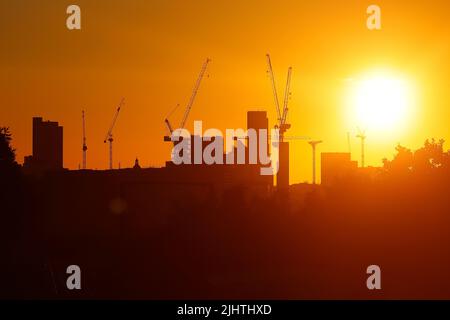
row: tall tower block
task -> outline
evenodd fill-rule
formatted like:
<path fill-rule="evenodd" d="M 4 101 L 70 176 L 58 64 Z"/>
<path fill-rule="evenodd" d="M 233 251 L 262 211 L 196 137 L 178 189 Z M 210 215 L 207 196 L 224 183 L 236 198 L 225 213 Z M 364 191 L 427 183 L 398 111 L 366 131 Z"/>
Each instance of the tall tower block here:
<path fill-rule="evenodd" d="M 276 177 L 277 181 L 277 188 L 280 189 L 287 189 L 289 186 L 289 142 L 280 142 L 279 145 L 279 169 L 278 173 Z"/>
<path fill-rule="evenodd" d="M 267 155 L 269 155 L 269 148 L 268 150 L 269 142 L 269 138 L 268 140 L 269 135 L 268 122 L 267 112 L 265 111 L 248 111 L 247 114 L 247 129 L 255 129 L 257 133 L 258 139 L 257 150 L 258 154 L 257 159 L 258 159 L 258 163 L 261 163 L 259 147 L 259 130 L 261 129 L 265 129 L 267 134 L 266 139 L 267 137 L 267 144 L 266 148 L 267 152 Z M 249 160 L 248 154 L 246 156 L 248 161 L 248 158 Z"/>
<path fill-rule="evenodd" d="M 32 161 L 33 165 L 37 166 L 42 169 L 49 170 L 57 170 L 63 168 L 63 129 L 57 122 L 51 121 L 45 121 L 40 117 L 33 117 L 33 137 L 32 152 L 33 150 Z"/>

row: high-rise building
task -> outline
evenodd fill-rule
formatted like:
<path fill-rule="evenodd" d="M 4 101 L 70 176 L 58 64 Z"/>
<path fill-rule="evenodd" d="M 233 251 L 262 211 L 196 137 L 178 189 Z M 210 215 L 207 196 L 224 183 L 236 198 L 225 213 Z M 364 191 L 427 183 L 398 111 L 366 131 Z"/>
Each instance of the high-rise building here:
<path fill-rule="evenodd" d="M 43 170 L 59 170 L 63 168 L 63 127 L 59 126 L 58 122 L 50 121 L 45 121 L 40 117 L 33 117 L 33 135 L 32 156 L 25 157 L 24 167 L 32 169 Z"/>
<path fill-rule="evenodd" d="M 257 162 L 258 164 L 262 163 L 260 155 L 259 140 L 260 139 L 259 130 L 266 130 L 266 142 L 267 140 L 266 149 L 266 155 L 269 156 L 269 141 L 268 136 L 269 138 L 268 120 L 266 111 L 247 111 L 247 129 L 255 129 L 257 136 L 256 152 L 257 150 Z M 247 154 L 247 162 L 249 158 Z"/>
<path fill-rule="evenodd" d="M 276 177 L 277 179 L 277 188 L 282 189 L 287 189 L 289 186 L 289 142 L 284 141 L 279 143 L 279 169 Z"/>
<path fill-rule="evenodd" d="M 289 142 L 279 142 L 279 169 L 276 178 L 277 184 L 277 188 L 284 189 L 289 187 Z M 267 145 L 266 150 L 268 150 L 268 157 L 269 155 L 269 131 L 268 120 L 266 111 L 249 111 L 247 115 L 247 127 L 248 129 L 252 128 L 256 130 L 262 129 L 266 129 L 267 133 Z M 258 162 L 259 164 L 261 159 L 259 156 L 259 145 L 258 147 Z"/>

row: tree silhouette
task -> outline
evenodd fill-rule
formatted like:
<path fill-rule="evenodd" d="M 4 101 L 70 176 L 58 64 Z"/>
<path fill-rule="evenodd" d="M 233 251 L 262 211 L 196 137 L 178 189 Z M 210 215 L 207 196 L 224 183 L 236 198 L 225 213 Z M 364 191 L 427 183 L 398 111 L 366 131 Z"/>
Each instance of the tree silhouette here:
<path fill-rule="evenodd" d="M 0 127 L 0 199 L 0 205 L 4 212 L 11 211 L 15 206 L 14 200 L 16 199 L 18 191 L 21 186 L 21 173 L 20 168 L 16 161 L 15 149 L 13 149 L 11 145 L 12 137 L 8 127 Z"/>
<path fill-rule="evenodd" d="M 407 148 L 402 146 L 399 144 L 396 148 L 397 153 L 395 155 L 392 161 L 385 159 L 383 159 L 384 168 L 386 172 L 393 174 L 405 173 L 426 174 L 434 171 L 446 169 L 449 167 L 450 157 L 450 151 L 444 152 L 444 146 L 445 140 L 442 139 L 438 140 L 432 139 L 427 139 L 422 147 L 414 151 L 414 152 Z"/>
<path fill-rule="evenodd" d="M 438 142 L 434 138 L 430 141 L 428 138 L 425 142 L 423 147 L 415 151 L 414 156 L 414 167 L 416 171 L 420 172 L 424 172 L 435 169 L 442 168 L 445 164 L 448 157 L 448 153 L 444 153 L 443 146 L 445 141 L 441 138 Z"/>
<path fill-rule="evenodd" d="M 3 213 L 7 214 L 14 211 L 17 207 L 17 197 L 21 189 L 21 175 L 20 168 L 15 159 L 15 151 L 11 145 L 12 137 L 8 127 L 0 127 L 0 200 L 0 205 Z M 1 215 L 4 220 L 6 215 Z"/>
<path fill-rule="evenodd" d="M 8 127 L 0 127 L 0 169 L 1 171 L 13 168 L 17 166 L 15 151 L 16 150 L 12 148 L 11 143 L 12 138 Z"/>
<path fill-rule="evenodd" d="M 398 144 L 395 149 L 397 152 L 392 161 L 390 161 L 385 158 L 383 161 L 384 169 L 389 172 L 397 174 L 402 173 L 407 173 L 411 171 L 413 164 L 413 154 L 411 150 Z"/>

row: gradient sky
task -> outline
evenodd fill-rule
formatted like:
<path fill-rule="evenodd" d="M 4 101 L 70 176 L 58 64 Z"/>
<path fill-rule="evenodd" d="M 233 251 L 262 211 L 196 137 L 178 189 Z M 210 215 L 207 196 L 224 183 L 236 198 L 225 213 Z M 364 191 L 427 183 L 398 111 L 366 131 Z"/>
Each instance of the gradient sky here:
<path fill-rule="evenodd" d="M 160 166 L 170 158 L 170 144 L 163 143 L 165 115 L 178 103 L 183 107 L 171 117 L 174 124 L 178 124 L 204 58 L 210 57 L 212 62 L 186 126 L 191 129 L 194 120 L 203 120 L 205 128 L 246 128 L 246 110 L 266 109 L 272 126 L 276 118 L 271 87 L 267 72 L 265 54 L 270 52 L 280 95 L 282 96 L 287 68 L 293 66 L 292 95 L 288 120 L 293 126 L 287 135 L 300 135 L 324 140 L 318 151 L 347 151 L 347 131 L 351 132 L 352 156 L 355 161 L 360 157 L 358 140 L 354 138 L 357 125 L 348 110 L 349 82 L 373 70 L 384 69 L 410 82 L 414 98 L 409 117 L 397 129 L 384 132 L 367 132 L 366 164 L 379 166 L 383 157 L 392 157 L 397 142 L 413 148 L 419 147 L 427 137 L 450 139 L 450 130 L 448 125 L 450 100 L 450 3 L 446 0 L 433 1 L 395 0 L 384 1 L 340 0 L 291 1 L 177 0 L 79 0 L 75 1 L 45 0 L 0 0 L 0 84 L 2 96 L 0 111 L 0 125 L 10 127 L 20 163 L 31 151 L 31 118 L 37 115 L 64 125 L 64 166 L 75 170 L 81 162 L 81 109 L 85 108 L 87 115 L 88 167 L 102 169 L 108 167 L 108 147 L 102 143 L 120 98 L 125 96 L 126 102 L 114 131 L 114 162 L 124 167 L 132 166 L 136 155 L 143 166 Z M 291 142 L 291 183 L 311 181 L 311 149 L 305 141 Z M 382 8 L 382 31 L 369 31 L 366 27 L 366 8 L 374 2 Z M 80 5 L 82 14 L 82 31 L 69 31 L 66 27 L 66 7 L 71 4 Z"/>

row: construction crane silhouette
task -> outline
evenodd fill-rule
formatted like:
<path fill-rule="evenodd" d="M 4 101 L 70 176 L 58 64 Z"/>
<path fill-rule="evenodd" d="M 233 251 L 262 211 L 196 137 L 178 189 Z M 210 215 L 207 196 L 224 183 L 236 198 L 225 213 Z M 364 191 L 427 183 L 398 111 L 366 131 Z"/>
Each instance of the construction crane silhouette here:
<path fill-rule="evenodd" d="M 109 169 L 113 169 L 113 130 L 117 120 L 120 110 L 124 103 L 124 98 L 122 98 L 118 106 L 112 122 L 110 127 L 105 137 L 104 142 L 104 143 L 109 142 Z"/>
<path fill-rule="evenodd" d="M 203 64 L 201 68 L 201 70 L 197 79 L 194 86 L 192 93 L 185 110 L 183 117 L 179 126 L 179 129 L 183 129 L 185 127 L 188 117 L 193 105 L 199 89 L 203 78 L 208 66 L 211 61 L 208 57 Z M 165 121 L 166 126 L 169 131 L 169 136 L 164 136 L 164 141 L 171 141 L 171 136 L 174 130 L 168 118 L 169 118 L 172 113 L 177 109 L 179 105 L 177 105 L 173 111 L 168 115 L 164 121 Z"/>
<path fill-rule="evenodd" d="M 82 169 L 84 170 L 86 169 L 87 159 L 87 150 L 86 135 L 85 116 L 85 112 L 86 111 L 82 110 L 82 153 Z"/>
<path fill-rule="evenodd" d="M 283 106 L 283 110 L 280 109 L 280 106 L 277 92 L 274 74 L 272 66 L 271 59 L 269 54 L 266 55 L 268 67 L 268 71 L 271 81 L 273 93 L 277 114 L 278 122 L 275 128 L 279 128 L 279 138 L 280 142 L 283 142 L 285 132 L 292 126 L 286 123 L 287 119 L 288 109 L 288 102 L 291 94 L 290 91 L 290 86 L 292 70 L 292 67 L 289 67 L 287 77 L 284 100 Z"/>
<path fill-rule="evenodd" d="M 316 184 L 316 146 L 321 143 L 323 143 L 323 141 L 319 140 L 316 140 L 312 141 L 307 142 L 311 145 L 312 149 L 312 161 L 313 179 L 313 184 Z"/>
<path fill-rule="evenodd" d="M 173 131 L 173 129 L 168 119 L 175 111 L 179 108 L 180 104 L 177 104 L 173 110 L 166 116 L 165 123 L 167 128 L 169 132 L 169 135 L 171 135 Z"/>
<path fill-rule="evenodd" d="M 365 131 L 361 131 L 358 127 L 358 133 L 356 136 L 356 137 L 361 139 L 361 167 L 364 168 L 365 166 L 365 140 L 366 138 Z"/>

